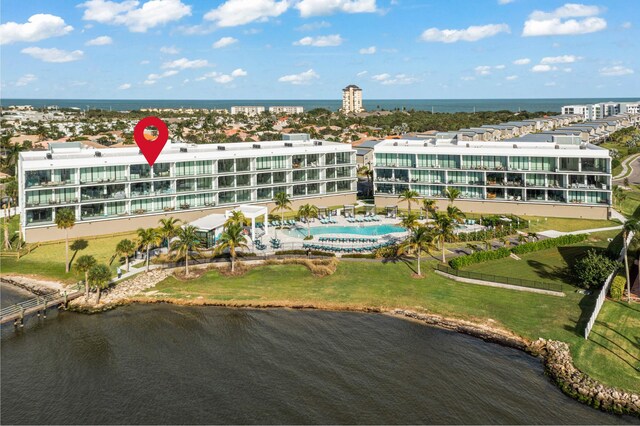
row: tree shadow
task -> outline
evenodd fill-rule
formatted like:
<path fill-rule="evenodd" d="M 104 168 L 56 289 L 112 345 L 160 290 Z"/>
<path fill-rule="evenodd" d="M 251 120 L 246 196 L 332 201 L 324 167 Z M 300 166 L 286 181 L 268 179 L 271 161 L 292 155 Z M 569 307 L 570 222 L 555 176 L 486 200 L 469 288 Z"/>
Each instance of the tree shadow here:
<path fill-rule="evenodd" d="M 627 341 L 634 347 L 638 349 L 640 354 L 640 340 L 636 338 L 635 342 L 631 339 L 618 331 L 612 328 L 607 324 L 603 322 L 599 321 L 595 321 L 595 325 L 596 324 L 607 329 L 612 332 L 616 334 L 621 338 Z M 640 358 L 636 358 L 636 357 L 632 355 L 635 358 L 640 362 Z"/>
<path fill-rule="evenodd" d="M 570 318 L 570 320 L 574 321 L 574 324 L 569 324 L 564 326 L 565 330 L 572 332 L 581 337 L 584 337 L 584 331 L 593 311 L 598 296 L 598 292 L 594 292 L 589 295 L 585 295 L 579 302 L 578 305 L 580 309 L 580 315 L 577 320 Z"/>
<path fill-rule="evenodd" d="M 556 267 L 547 265 L 541 262 L 535 260 L 529 259 L 527 263 L 535 272 L 541 279 L 546 280 L 554 280 L 560 279 L 565 282 L 569 283 L 573 282 L 573 275 L 570 268 L 564 267 Z"/>
<path fill-rule="evenodd" d="M 70 260 L 69 265 L 73 265 L 74 260 L 79 250 L 80 251 L 86 249 L 88 246 L 88 241 L 83 239 L 79 239 L 74 241 L 73 241 L 71 245 L 70 244 L 70 249 L 73 250 L 73 254 Z"/>
<path fill-rule="evenodd" d="M 589 340 L 605 349 L 635 370 L 640 371 L 640 367 L 631 363 L 621 355 L 615 351 L 601 343 L 592 338 Z M 610 339 L 603 335 L 593 330 L 592 329 L 591 333 L 596 335 L 618 348 L 624 353 L 629 356 L 636 361 L 640 361 L 640 358 L 633 355 L 616 343 Z"/>

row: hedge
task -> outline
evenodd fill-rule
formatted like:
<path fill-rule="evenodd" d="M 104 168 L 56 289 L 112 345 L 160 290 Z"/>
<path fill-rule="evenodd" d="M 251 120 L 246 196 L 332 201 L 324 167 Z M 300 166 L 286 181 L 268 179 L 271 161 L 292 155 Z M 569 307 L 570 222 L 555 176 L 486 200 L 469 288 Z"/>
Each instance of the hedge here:
<path fill-rule="evenodd" d="M 375 254 L 371 253 L 354 253 L 350 254 L 346 254 L 342 255 L 342 258 L 357 258 L 370 259 L 374 259 L 376 258 Z"/>
<path fill-rule="evenodd" d="M 584 241 L 589 237 L 588 234 L 581 234 L 577 235 L 565 235 L 560 237 L 522 244 L 511 248 L 501 247 L 495 250 L 477 252 L 467 255 L 457 257 L 449 261 L 449 265 L 454 269 L 459 269 L 474 264 L 509 257 L 511 253 L 518 254 L 524 254 L 546 249 L 573 244 Z"/>
<path fill-rule="evenodd" d="M 293 249 L 295 250 L 286 250 L 276 251 L 275 254 L 278 255 L 302 255 L 306 256 L 309 251 L 309 255 L 320 256 L 331 257 L 335 257 L 335 253 L 321 251 L 311 250 L 310 251 L 298 249 Z"/>
<path fill-rule="evenodd" d="M 515 246 L 510 250 L 515 254 L 524 254 L 541 250 L 562 246 L 578 243 L 584 241 L 589 238 L 589 234 L 583 234 L 573 235 L 569 234 L 555 238 L 547 239 L 534 242 L 526 243 Z"/>

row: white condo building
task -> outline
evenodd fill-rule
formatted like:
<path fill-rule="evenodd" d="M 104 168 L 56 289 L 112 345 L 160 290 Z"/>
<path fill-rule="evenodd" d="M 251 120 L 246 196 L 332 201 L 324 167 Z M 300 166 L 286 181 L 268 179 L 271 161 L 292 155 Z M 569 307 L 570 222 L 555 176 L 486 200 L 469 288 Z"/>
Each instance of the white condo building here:
<path fill-rule="evenodd" d="M 129 231 L 142 227 L 156 226 L 160 217 L 172 216 L 187 221 L 194 220 L 212 213 L 221 213 L 240 204 L 258 204 L 273 209 L 273 196 L 279 192 L 286 192 L 291 197 L 293 210 L 305 203 L 326 206 L 353 204 L 356 198 L 357 181 L 355 152 L 350 145 L 316 140 L 297 140 L 293 142 L 281 141 L 193 145 L 168 142 L 153 167 L 149 166 L 137 147 L 110 149 L 82 148 L 79 143 L 51 144 L 49 151 L 32 151 L 20 153 L 18 167 L 19 174 L 21 227 L 26 241 L 44 241 L 64 238 L 64 233 L 55 226 L 56 209 L 69 208 L 76 213 L 76 223 L 71 234 L 75 237 Z"/>
<path fill-rule="evenodd" d="M 421 197 L 436 199 L 441 210 L 449 204 L 444 192 L 449 188 L 458 188 L 462 196 L 455 203 L 462 211 L 469 212 L 565 217 L 577 217 L 607 219 L 611 202 L 611 161 L 608 150 L 581 141 L 577 136 L 555 135 L 550 141 L 524 140 L 514 139 L 494 142 L 476 141 L 458 141 L 454 134 L 443 133 L 432 139 L 412 139 L 386 140 L 374 145 L 374 191 L 377 206 L 397 205 L 400 192 L 408 189 L 417 191 Z"/>
<path fill-rule="evenodd" d="M 258 115 L 266 111 L 264 106 L 232 106 L 231 109 L 231 114 L 244 114 L 248 116 L 253 116 Z"/>
<path fill-rule="evenodd" d="M 349 85 L 343 89 L 342 106 L 341 111 L 346 114 L 351 113 L 359 113 L 364 111 L 362 97 L 362 89 L 355 85 Z"/>
<path fill-rule="evenodd" d="M 270 106 L 269 108 L 269 112 L 277 114 L 285 113 L 286 114 L 301 114 L 304 112 L 304 108 L 301 106 Z"/>
<path fill-rule="evenodd" d="M 561 111 L 563 115 L 570 115 L 574 114 L 582 116 L 586 120 L 596 120 L 615 115 L 622 114 L 636 114 L 640 113 L 640 101 L 636 102 L 614 102 L 613 101 L 600 103 L 579 105 L 569 105 L 563 106 Z"/>

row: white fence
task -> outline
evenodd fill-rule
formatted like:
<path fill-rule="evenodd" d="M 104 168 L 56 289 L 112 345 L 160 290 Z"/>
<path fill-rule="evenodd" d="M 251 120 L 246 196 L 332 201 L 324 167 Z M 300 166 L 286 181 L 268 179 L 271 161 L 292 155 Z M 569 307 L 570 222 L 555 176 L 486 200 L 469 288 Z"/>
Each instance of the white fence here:
<path fill-rule="evenodd" d="M 616 269 L 608 276 L 604 284 L 599 293 L 594 309 L 584 331 L 584 338 L 587 339 L 602 307 L 605 300 L 606 296 L 609 291 L 612 282 L 614 278 L 617 274 L 618 270 Z M 618 259 L 624 261 L 625 250 L 624 249 L 625 245 L 623 241 L 623 247 L 621 250 L 620 255 Z M 627 238 L 626 245 L 628 245 L 633 237 L 635 233 L 630 232 Z"/>

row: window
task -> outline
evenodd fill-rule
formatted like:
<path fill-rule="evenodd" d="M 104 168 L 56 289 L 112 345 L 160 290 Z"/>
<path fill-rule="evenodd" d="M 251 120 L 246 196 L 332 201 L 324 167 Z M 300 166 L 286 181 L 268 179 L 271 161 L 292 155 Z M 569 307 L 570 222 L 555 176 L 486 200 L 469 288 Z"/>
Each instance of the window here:
<path fill-rule="evenodd" d="M 567 171 L 578 171 L 579 169 L 579 164 L 580 162 L 578 158 L 560 158 L 560 170 Z"/>
<path fill-rule="evenodd" d="M 529 170 L 529 158 L 527 157 L 518 156 L 514 157 L 510 157 L 509 162 L 509 168 L 512 170 Z"/>
<path fill-rule="evenodd" d="M 320 192 L 320 187 L 318 183 L 307 184 L 307 195 L 315 194 L 319 194 Z"/>
<path fill-rule="evenodd" d="M 276 172 L 272 174 L 273 179 L 273 183 L 285 183 L 286 181 L 286 173 L 284 172 Z"/>
<path fill-rule="evenodd" d="M 39 191 L 30 191 L 26 192 L 26 207 L 30 207 L 50 204 L 53 200 L 53 190 L 41 190 Z"/>
<path fill-rule="evenodd" d="M 101 182 L 104 177 L 104 167 L 90 167 L 86 168 L 80 168 L 80 183 L 86 183 Z"/>
<path fill-rule="evenodd" d="M 271 173 L 261 173 L 257 174 L 257 185 L 266 185 L 271 183 Z"/>
<path fill-rule="evenodd" d="M 208 190 L 212 189 L 213 181 L 214 180 L 210 177 L 206 177 L 208 178 L 200 178 L 196 179 L 197 190 L 199 191 L 204 190 Z"/>
<path fill-rule="evenodd" d="M 139 200 L 132 200 L 131 203 L 131 212 L 135 214 L 139 214 L 144 213 L 148 211 L 152 211 L 153 209 L 153 199 L 141 199 Z"/>
<path fill-rule="evenodd" d="M 229 173 L 234 171 L 234 160 L 232 159 L 225 159 L 223 160 L 219 160 L 218 163 L 218 172 L 221 173 Z"/>
<path fill-rule="evenodd" d="M 506 157 L 500 156 L 483 156 L 483 165 L 484 169 L 491 170 L 506 170 Z"/>
<path fill-rule="evenodd" d="M 235 191 L 224 191 L 219 193 L 219 203 L 221 204 L 225 204 L 234 203 L 235 201 Z"/>
<path fill-rule="evenodd" d="M 142 179 L 149 178 L 150 176 L 150 166 L 147 164 L 143 164 L 141 165 L 131 165 L 130 170 L 130 176 L 132 180 L 135 179 Z"/>
<path fill-rule="evenodd" d="M 235 178 L 232 174 L 227 176 L 222 176 L 218 177 L 218 188 L 227 188 L 234 187 L 235 185 Z"/>
<path fill-rule="evenodd" d="M 171 197 L 162 197 L 158 198 L 154 198 L 154 210 L 157 211 L 172 209 L 174 207 L 173 205 L 173 201 Z"/>
<path fill-rule="evenodd" d="M 102 199 L 106 197 L 105 192 L 105 186 L 90 186 L 81 188 L 81 201 L 95 200 Z"/>
<path fill-rule="evenodd" d="M 531 170 L 538 171 L 554 171 L 556 167 L 556 162 L 555 158 L 547 157 L 531 157 L 530 161 L 531 163 Z"/>
<path fill-rule="evenodd" d="M 482 168 L 481 157 L 479 156 L 474 156 L 464 155 L 463 158 L 462 163 L 462 167 L 466 169 L 473 169 L 477 170 Z"/>
<path fill-rule="evenodd" d="M 437 167 L 437 156 L 435 155 L 418 155 L 417 163 L 418 167 L 422 167 L 433 168 Z"/>
<path fill-rule="evenodd" d="M 190 176 L 195 174 L 196 172 L 196 167 L 195 162 L 179 162 L 181 163 L 176 163 L 176 176 Z"/>
<path fill-rule="evenodd" d="M 335 165 L 336 163 L 336 155 L 333 153 L 329 153 L 325 154 L 325 164 L 328 165 Z"/>
<path fill-rule="evenodd" d="M 318 166 L 319 162 L 319 158 L 318 154 L 309 154 L 306 156 L 307 166 L 308 167 L 314 167 Z"/>
<path fill-rule="evenodd" d="M 55 197 L 56 201 L 60 203 L 64 203 L 77 202 L 77 196 L 76 189 L 72 188 L 64 188 L 60 189 L 55 189 Z"/>
<path fill-rule="evenodd" d="M 294 169 L 298 168 L 305 167 L 305 155 L 301 154 L 297 155 L 292 156 L 292 166 Z"/>
<path fill-rule="evenodd" d="M 179 192 L 190 192 L 195 191 L 195 181 L 192 179 L 178 179 L 176 182 L 176 191 Z"/>
<path fill-rule="evenodd" d="M 211 174 L 212 172 L 212 162 L 210 161 L 196 161 L 196 173 L 200 175 L 205 174 Z"/>
<path fill-rule="evenodd" d="M 284 156 L 274 156 L 271 161 L 272 165 L 272 169 L 283 169 L 287 168 L 287 158 Z"/>
<path fill-rule="evenodd" d="M 239 172 L 243 172 L 250 171 L 251 161 L 249 158 L 241 158 L 236 160 L 236 171 Z"/>
<path fill-rule="evenodd" d="M 375 153 L 375 164 L 378 166 L 386 166 L 395 167 L 397 163 L 397 158 L 396 154 L 379 153 Z"/>
<path fill-rule="evenodd" d="M 457 155 L 438 155 L 438 160 L 440 167 L 445 168 L 451 169 L 455 169 L 460 168 L 460 157 Z"/>
<path fill-rule="evenodd" d="M 341 152 L 336 154 L 337 164 L 347 164 L 351 163 L 351 153 L 349 152 Z"/>
<path fill-rule="evenodd" d="M 317 169 L 312 169 L 307 171 L 307 180 L 317 180 L 319 179 L 320 171 Z"/>
<path fill-rule="evenodd" d="M 336 183 L 332 181 L 333 182 L 327 182 L 326 185 L 326 191 L 327 193 L 331 193 L 336 192 Z"/>
<path fill-rule="evenodd" d="M 126 213 L 126 202 L 113 202 L 111 203 L 107 203 L 106 206 L 106 215 L 112 216 L 117 215 L 121 215 Z"/>
<path fill-rule="evenodd" d="M 137 183 L 132 183 L 131 186 L 131 196 L 133 197 L 150 195 L 151 191 L 151 182 L 141 182 Z"/>
<path fill-rule="evenodd" d="M 272 189 L 270 188 L 259 188 L 257 191 L 257 199 L 260 200 L 271 200 L 272 198 Z"/>
<path fill-rule="evenodd" d="M 397 162 L 399 167 L 411 167 L 411 168 L 415 167 L 415 155 L 409 154 L 398 154 L 397 158 Z"/>
<path fill-rule="evenodd" d="M 251 201 L 251 195 L 252 191 L 250 190 L 241 190 L 236 192 L 236 201 L 240 203 L 241 202 L 246 202 Z"/>
<path fill-rule="evenodd" d="M 236 186 L 239 187 L 250 186 L 251 184 L 251 175 L 247 174 L 243 174 L 245 175 L 238 175 L 236 178 Z"/>
<path fill-rule="evenodd" d="M 35 223 L 39 223 L 52 222 L 53 218 L 53 210 L 49 208 L 50 209 L 36 209 L 27 211 L 27 223 L 30 224 Z"/>
<path fill-rule="evenodd" d="M 293 196 L 302 196 L 306 195 L 306 185 L 302 184 L 304 185 L 294 185 L 293 188 Z"/>
<path fill-rule="evenodd" d="M 61 183 L 75 183 L 75 177 L 76 173 L 75 169 L 58 169 L 53 171 L 53 181 Z"/>
<path fill-rule="evenodd" d="M 105 168 L 106 172 L 106 179 L 109 181 L 122 181 L 126 180 L 126 166 L 108 166 Z"/>
<path fill-rule="evenodd" d="M 350 191 L 351 189 L 351 182 L 352 181 L 348 180 L 337 181 L 337 190 L 340 191 Z"/>
<path fill-rule="evenodd" d="M 256 161 L 257 165 L 257 170 L 260 170 L 271 169 L 271 157 L 260 157 L 259 159 L 258 157 Z"/>
<path fill-rule="evenodd" d="M 103 216 L 105 215 L 104 204 L 100 203 L 101 204 L 86 204 L 81 206 L 81 219 L 90 218 Z"/>
<path fill-rule="evenodd" d="M 117 184 L 115 185 L 107 185 L 106 188 L 106 198 L 115 199 L 125 199 L 126 197 L 125 186 L 124 184 Z"/>
<path fill-rule="evenodd" d="M 154 181 L 153 183 L 154 191 L 156 195 L 161 194 L 165 194 L 172 193 L 174 192 L 171 187 L 171 181 L 166 180 L 164 181 Z"/>
<path fill-rule="evenodd" d="M 306 179 L 306 174 L 304 170 L 294 170 L 292 174 L 293 180 L 293 182 L 298 182 L 305 181 Z"/>
<path fill-rule="evenodd" d="M 527 174 L 526 177 L 526 185 L 529 186 L 545 186 L 545 175 L 543 174 Z"/>
<path fill-rule="evenodd" d="M 170 175 L 170 164 L 168 163 L 158 163 L 153 165 L 154 178 L 155 177 L 169 177 Z"/>

